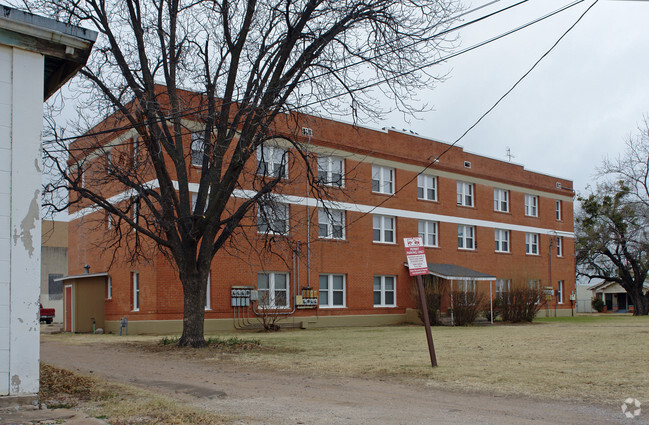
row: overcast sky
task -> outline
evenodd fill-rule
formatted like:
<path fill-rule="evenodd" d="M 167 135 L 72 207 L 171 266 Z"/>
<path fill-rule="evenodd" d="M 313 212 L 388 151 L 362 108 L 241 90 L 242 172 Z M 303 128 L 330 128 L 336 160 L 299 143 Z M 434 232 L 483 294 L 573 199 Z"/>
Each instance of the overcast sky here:
<path fill-rule="evenodd" d="M 616 156 L 623 151 L 625 139 L 635 133 L 649 111 L 649 1 L 600 0 L 581 21 L 508 97 L 458 144 L 468 151 L 505 160 L 508 145 L 515 157 L 512 161 L 523 165 L 528 169 L 571 179 L 577 191 L 583 191 L 592 180 L 594 169 L 606 155 Z M 408 123 L 397 113 L 376 126 L 391 126 L 417 131 L 420 135 L 452 143 L 505 93 L 556 41 L 577 19 L 594 0 L 588 0 L 569 10 L 510 36 L 448 61 L 439 70 L 450 72 L 448 79 L 430 92 L 420 94 L 434 106 L 434 111 L 425 113 L 419 119 Z M 570 3 L 571 0 L 532 0 L 502 15 L 469 27 L 460 33 L 461 47 L 467 47 L 516 27 Z M 467 20 L 518 2 L 514 0 L 503 0 L 468 16 Z M 487 4 L 488 0 L 467 2 L 469 9 Z"/>

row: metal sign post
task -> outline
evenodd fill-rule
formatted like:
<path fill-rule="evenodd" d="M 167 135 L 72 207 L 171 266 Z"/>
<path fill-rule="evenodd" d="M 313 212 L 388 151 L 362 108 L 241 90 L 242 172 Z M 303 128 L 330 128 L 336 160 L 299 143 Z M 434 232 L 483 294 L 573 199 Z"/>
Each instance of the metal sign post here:
<path fill-rule="evenodd" d="M 425 294 L 423 284 L 423 280 L 421 276 L 429 273 L 428 266 L 426 261 L 422 238 L 417 237 L 415 238 L 404 238 L 404 243 L 410 276 L 416 276 L 424 321 L 431 363 L 432 367 L 437 367 L 437 362 L 431 330 Z"/>

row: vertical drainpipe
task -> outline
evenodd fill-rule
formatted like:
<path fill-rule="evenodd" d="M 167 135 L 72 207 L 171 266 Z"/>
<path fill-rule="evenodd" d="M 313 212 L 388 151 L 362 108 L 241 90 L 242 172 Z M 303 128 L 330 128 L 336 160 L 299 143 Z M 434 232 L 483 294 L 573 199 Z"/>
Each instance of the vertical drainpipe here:
<path fill-rule="evenodd" d="M 305 175 L 306 197 L 306 208 L 307 230 L 307 253 L 306 251 L 307 259 L 307 287 L 311 289 L 310 262 L 310 227 L 309 204 L 309 199 L 310 195 L 309 186 L 308 172 L 309 168 L 309 150 L 311 141 L 312 133 L 312 129 L 304 127 L 302 129 L 302 134 L 307 136 L 308 140 L 306 148 L 306 171 Z"/>

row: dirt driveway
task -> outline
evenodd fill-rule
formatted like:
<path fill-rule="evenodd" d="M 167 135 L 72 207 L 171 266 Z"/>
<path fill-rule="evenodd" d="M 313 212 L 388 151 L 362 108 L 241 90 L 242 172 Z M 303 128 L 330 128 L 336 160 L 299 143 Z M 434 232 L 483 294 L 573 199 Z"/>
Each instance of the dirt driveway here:
<path fill-rule="evenodd" d="M 644 424 L 647 417 L 645 412 L 638 418 L 631 420 L 624 417 L 619 408 L 578 405 L 568 402 L 552 402 L 510 397 L 500 397 L 487 394 L 452 392 L 431 388 L 420 382 L 409 384 L 395 380 L 329 377 L 280 371 L 246 369 L 227 360 L 184 359 L 180 352 L 151 353 L 113 344 L 77 345 L 64 343 L 52 338 L 44 338 L 41 347 L 41 357 L 43 361 L 59 367 L 94 375 L 113 381 L 133 384 L 170 395 L 175 398 L 232 418 L 234 424 L 433 424 L 617 424 Z"/>

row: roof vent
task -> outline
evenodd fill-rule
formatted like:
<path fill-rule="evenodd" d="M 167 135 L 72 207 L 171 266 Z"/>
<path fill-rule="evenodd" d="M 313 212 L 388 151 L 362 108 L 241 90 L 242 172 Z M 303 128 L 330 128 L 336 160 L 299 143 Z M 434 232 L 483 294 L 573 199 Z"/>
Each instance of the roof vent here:
<path fill-rule="evenodd" d="M 464 167 L 467 168 L 471 168 L 471 162 L 469 161 L 464 161 Z"/>
<path fill-rule="evenodd" d="M 556 182 L 556 188 L 558 189 L 562 189 L 562 184 L 560 182 Z"/>

